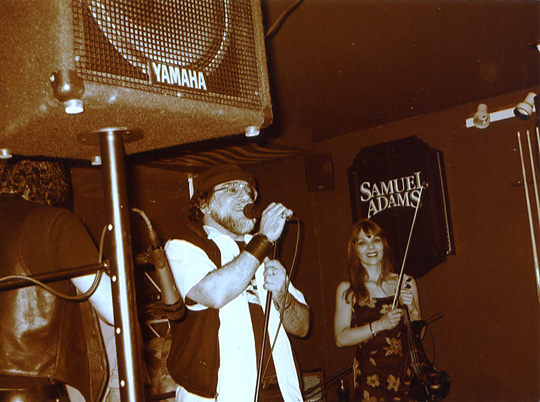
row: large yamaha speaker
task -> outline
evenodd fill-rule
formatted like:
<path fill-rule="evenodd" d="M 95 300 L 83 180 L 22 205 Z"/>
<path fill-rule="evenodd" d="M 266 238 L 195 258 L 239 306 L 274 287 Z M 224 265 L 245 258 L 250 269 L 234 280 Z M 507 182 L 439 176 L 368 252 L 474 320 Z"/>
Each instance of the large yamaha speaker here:
<path fill-rule="evenodd" d="M 126 153 L 132 153 L 242 133 L 249 127 L 261 128 L 271 124 L 272 118 L 260 4 L 257 0 L 2 0 L 0 18 L 2 41 L 0 48 L 0 148 L 10 148 L 14 154 L 83 158 L 97 153 L 76 141 L 79 134 L 110 128 L 137 129 L 143 131 L 143 139 L 126 144 Z M 83 113 L 77 113 L 83 104 Z"/>

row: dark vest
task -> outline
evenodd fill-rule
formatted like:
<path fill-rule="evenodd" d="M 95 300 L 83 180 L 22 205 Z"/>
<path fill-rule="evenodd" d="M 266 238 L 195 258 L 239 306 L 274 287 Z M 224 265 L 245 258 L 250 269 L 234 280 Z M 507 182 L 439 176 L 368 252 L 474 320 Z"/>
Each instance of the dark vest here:
<path fill-rule="evenodd" d="M 13 388 L 22 385 L 29 387 L 51 380 L 69 384 L 78 389 L 89 402 L 97 401 L 102 397 L 108 378 L 108 367 L 97 318 L 89 302 L 78 303 L 65 301 L 36 286 L 30 286 L 14 290 L 0 291 L 0 386 Z M 47 222 L 47 219 L 53 220 L 58 216 L 59 210 L 11 197 L 0 196 L 0 276 L 15 275 L 30 275 L 43 272 L 30 272 L 25 260 L 24 248 L 20 240 L 28 215 L 42 207 L 46 219 L 37 222 Z M 75 288 L 68 280 L 49 285 L 64 294 L 75 295 Z M 52 266 L 50 255 L 42 257 L 44 270 Z"/>
<path fill-rule="evenodd" d="M 186 313 L 181 321 L 171 321 L 171 328 L 172 342 L 167 364 L 171 377 L 188 391 L 197 395 L 208 398 L 214 398 L 216 394 L 218 378 L 219 360 L 219 347 L 218 332 L 220 324 L 219 319 L 219 310 L 211 308 L 199 311 L 193 311 L 186 308 Z M 188 231 L 173 237 L 177 239 L 186 240 L 202 249 L 219 269 L 221 266 L 221 254 L 219 249 L 213 241 L 207 239 L 207 235 L 202 226 L 188 225 Z"/>

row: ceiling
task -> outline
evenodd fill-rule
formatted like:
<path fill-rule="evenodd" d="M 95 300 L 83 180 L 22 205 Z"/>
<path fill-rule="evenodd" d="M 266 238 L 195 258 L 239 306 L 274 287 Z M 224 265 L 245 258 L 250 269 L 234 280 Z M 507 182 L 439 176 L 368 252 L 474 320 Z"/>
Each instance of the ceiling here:
<path fill-rule="evenodd" d="M 473 1 L 451 0 L 261 0 L 266 37 L 266 51 L 274 120 L 256 139 L 247 139 L 242 135 L 175 147 L 149 154 L 152 166 L 196 173 L 213 164 L 223 162 L 235 162 L 246 166 L 305 153 L 316 143 L 338 136 L 469 103 L 540 85 L 540 54 L 535 45 L 540 39 L 540 0 L 479 0 Z M 298 140 L 298 131 L 309 135 Z"/>
<path fill-rule="evenodd" d="M 283 136 L 289 126 L 311 131 L 313 143 L 351 132 L 365 129 L 540 85 L 540 54 L 534 45 L 540 38 L 540 0 L 485 0 L 467 1 L 377 0 L 262 0 L 264 24 L 267 31 L 283 18 L 266 40 L 268 65 L 275 123 L 262 132 L 272 136 Z"/>
<path fill-rule="evenodd" d="M 206 135 L 206 141 L 177 136 L 177 131 L 183 132 L 172 119 L 161 117 L 179 114 L 177 110 L 156 106 L 145 96 L 137 102 L 126 96 L 127 106 L 138 106 L 121 116 L 131 124 L 142 115 L 153 131 L 145 137 L 158 141 L 165 132 L 172 145 L 181 137 L 183 144 L 171 147 L 164 141 L 160 150 L 139 153 L 133 159 L 144 163 L 149 159 L 162 167 L 197 173 L 210 164 L 231 161 L 243 164 L 258 164 L 307 152 L 317 143 L 348 133 L 367 129 L 469 103 L 475 102 L 540 85 L 540 54 L 535 45 L 540 39 L 540 0 L 261 0 L 266 38 L 266 53 L 274 122 L 255 139 L 247 139 L 242 135 L 216 138 Z M 17 141 L 42 153 L 45 145 L 54 150 L 72 150 L 52 114 L 47 121 L 55 128 L 50 130 L 51 140 L 43 141 L 41 135 L 49 135 L 49 131 L 36 123 L 34 129 L 37 134 L 17 137 Z M 42 117 L 42 107 L 53 108 L 47 103 L 42 105 L 42 87 L 34 85 L 35 75 L 42 81 L 44 74 L 23 74 L 17 69 L 12 69 L 17 80 L 4 79 L 2 88 L 23 82 L 40 91 L 35 101 L 39 107 L 28 106 L 25 88 L 14 91 L 32 116 Z M 12 106 L 14 121 L 5 118 L 9 126 L 25 127 L 26 115 Z M 27 51 L 21 51 L 16 62 L 33 73 L 35 56 L 28 58 Z M 96 96 L 93 112 L 117 114 L 115 108 L 103 108 L 100 98 Z M 206 119 L 200 117 L 195 131 L 205 134 Z M 13 38 L 6 52 L 22 43 Z M 55 25 L 43 18 L 52 33 L 56 34 Z M 20 31 L 17 23 L 8 18 L 16 34 Z M 159 128 L 158 122 L 165 122 L 171 130 Z M 62 109 L 54 102 L 55 110 L 65 118 Z M 41 52 L 42 39 L 38 39 L 36 51 Z M 69 137 L 70 142 L 80 145 L 75 138 Z M 83 144 L 86 153 L 94 151 Z"/>

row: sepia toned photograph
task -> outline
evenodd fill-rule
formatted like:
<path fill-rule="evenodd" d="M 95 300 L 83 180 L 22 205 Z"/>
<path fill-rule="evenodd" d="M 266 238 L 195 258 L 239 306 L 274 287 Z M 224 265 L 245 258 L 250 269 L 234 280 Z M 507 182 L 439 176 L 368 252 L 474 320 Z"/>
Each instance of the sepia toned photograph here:
<path fill-rule="evenodd" d="M 540 402 L 540 0 L 0 0 L 0 402 Z"/>

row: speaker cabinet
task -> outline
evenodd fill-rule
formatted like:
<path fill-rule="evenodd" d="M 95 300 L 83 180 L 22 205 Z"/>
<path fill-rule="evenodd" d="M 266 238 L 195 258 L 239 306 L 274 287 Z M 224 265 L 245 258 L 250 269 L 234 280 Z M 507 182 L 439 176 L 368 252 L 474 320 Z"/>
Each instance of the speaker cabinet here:
<path fill-rule="evenodd" d="M 10 148 L 14 154 L 85 158 L 97 154 L 95 150 L 76 141 L 79 134 L 115 127 L 142 130 L 143 139 L 126 144 L 126 153 L 133 153 L 243 133 L 248 126 L 265 127 L 272 123 L 272 115 L 260 4 L 258 0 L 164 0 L 160 1 L 128 0 L 3 0 L 0 20 L 3 42 L 0 48 L 0 91 L 1 101 L 0 148 Z M 84 103 L 84 113 L 67 115 L 63 103 L 78 98 Z"/>
<path fill-rule="evenodd" d="M 329 190 L 334 188 L 334 173 L 332 157 L 330 153 L 315 153 L 305 155 L 305 171 L 308 188 L 310 192 L 316 191 Z"/>
<path fill-rule="evenodd" d="M 306 402 L 326 402 L 326 389 L 324 384 L 322 384 L 324 380 L 324 371 L 320 370 L 320 371 L 302 372 L 303 388 L 303 395 Z"/>

